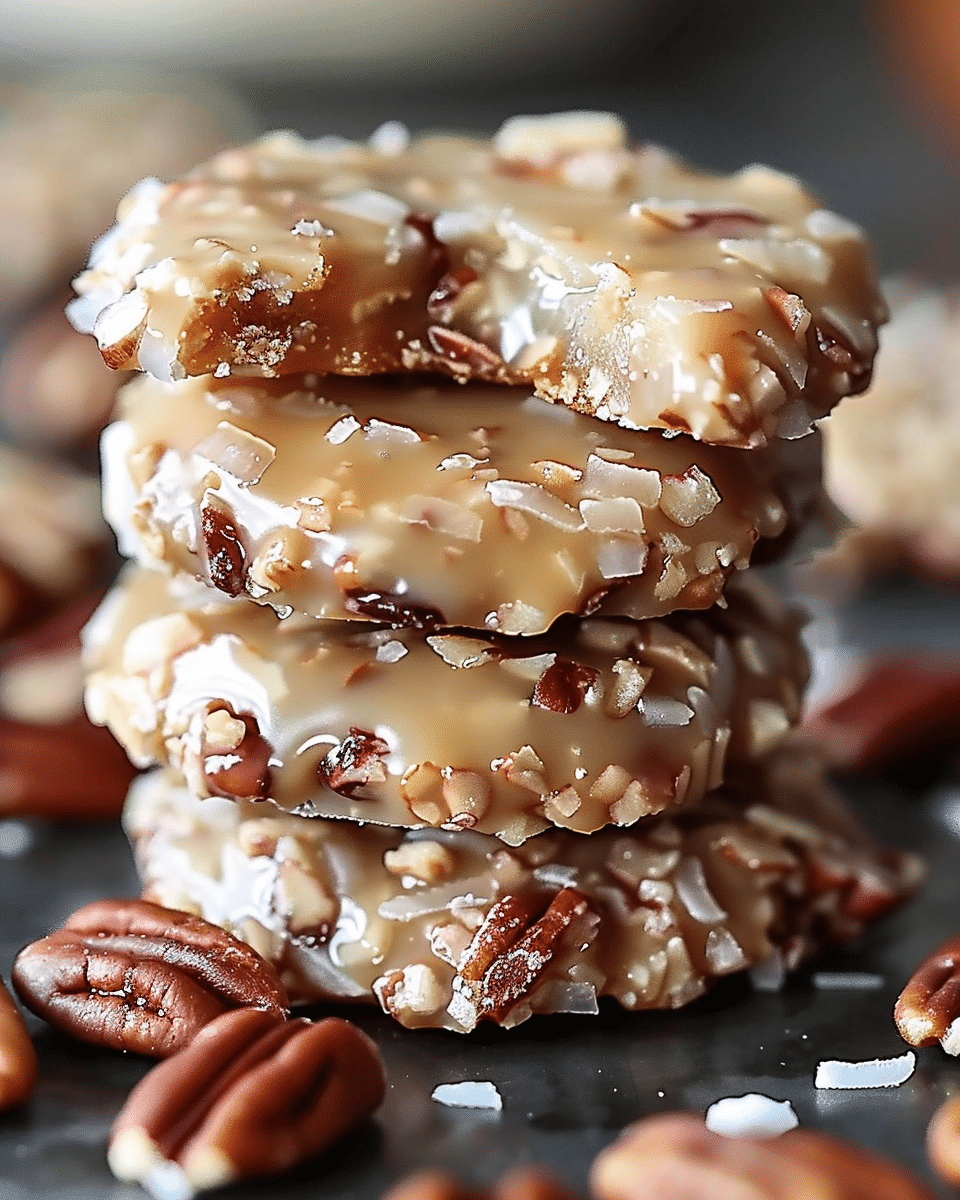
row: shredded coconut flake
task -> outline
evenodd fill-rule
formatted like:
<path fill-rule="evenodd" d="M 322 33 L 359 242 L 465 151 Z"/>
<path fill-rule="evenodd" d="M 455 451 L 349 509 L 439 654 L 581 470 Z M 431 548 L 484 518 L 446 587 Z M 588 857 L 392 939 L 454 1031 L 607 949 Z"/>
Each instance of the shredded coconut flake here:
<path fill-rule="evenodd" d="M 818 1063 L 815 1078 L 815 1087 L 819 1089 L 858 1089 L 892 1087 L 899 1086 L 912 1076 L 916 1062 L 916 1055 L 911 1051 L 898 1057 L 850 1062 L 839 1060 L 825 1060 Z"/>
<path fill-rule="evenodd" d="M 431 1095 L 434 1100 L 446 1106 L 501 1111 L 503 1106 L 502 1098 L 494 1083 L 487 1081 L 464 1081 L 457 1083 L 443 1084 L 436 1087 Z"/>
<path fill-rule="evenodd" d="M 708 1129 L 723 1136 L 734 1138 L 743 1137 L 774 1138 L 800 1125 L 795 1111 L 788 1100 L 778 1101 L 763 1094 L 749 1093 L 738 1097 L 726 1097 L 717 1101 L 707 1109 L 705 1122 Z"/>

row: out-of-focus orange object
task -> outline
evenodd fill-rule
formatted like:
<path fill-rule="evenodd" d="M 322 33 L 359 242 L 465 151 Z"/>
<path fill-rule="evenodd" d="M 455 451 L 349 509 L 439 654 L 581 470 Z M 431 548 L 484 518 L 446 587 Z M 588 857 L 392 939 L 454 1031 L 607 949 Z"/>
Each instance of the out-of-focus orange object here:
<path fill-rule="evenodd" d="M 956 0 L 874 0 L 880 24 L 886 35 L 891 55 L 901 67 L 910 88 L 929 116 L 934 127 L 960 152 L 960 3 Z"/>

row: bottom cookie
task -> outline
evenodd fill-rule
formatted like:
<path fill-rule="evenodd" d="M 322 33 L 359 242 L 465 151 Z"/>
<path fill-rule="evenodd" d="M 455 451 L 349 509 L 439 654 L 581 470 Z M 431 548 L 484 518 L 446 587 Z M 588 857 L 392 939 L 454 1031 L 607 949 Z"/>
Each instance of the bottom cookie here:
<path fill-rule="evenodd" d="M 134 782 L 124 816 L 148 899 L 194 912 L 239 934 L 277 966 L 293 1000 L 303 1003 L 324 999 L 375 1001 L 407 1027 L 442 1027 L 463 1033 L 486 1019 L 513 1026 L 537 1012 L 596 1012 L 598 995 L 612 995 L 627 1009 L 680 1007 L 702 994 L 711 980 L 765 961 L 781 973 L 826 944 L 847 941 L 909 894 L 922 874 L 916 857 L 877 846 L 824 782 L 818 765 L 802 751 L 788 750 L 702 801 L 623 830 L 583 834 L 547 831 L 514 848 L 473 831 L 404 830 L 283 814 L 267 804 L 194 798 L 175 775 L 158 771 Z"/>

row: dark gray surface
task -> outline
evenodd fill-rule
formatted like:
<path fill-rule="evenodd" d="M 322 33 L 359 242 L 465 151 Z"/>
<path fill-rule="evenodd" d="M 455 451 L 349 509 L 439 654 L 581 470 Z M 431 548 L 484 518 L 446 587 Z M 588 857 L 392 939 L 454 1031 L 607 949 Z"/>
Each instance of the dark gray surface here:
<path fill-rule="evenodd" d="M 886 983 L 877 991 L 820 991 L 802 974 L 776 994 L 756 993 L 735 979 L 686 1011 L 629 1015 L 605 1006 L 600 1018 L 539 1018 L 509 1033 L 492 1030 L 467 1038 L 438 1032 L 408 1032 L 372 1010 L 347 1009 L 381 1046 L 388 1071 L 389 1095 L 374 1124 L 328 1158 L 286 1177 L 227 1190 L 223 1196 L 276 1200 L 377 1197 L 388 1182 L 415 1168 L 438 1164 L 476 1182 L 488 1180 L 508 1166 L 531 1160 L 548 1164 L 582 1190 L 591 1158 L 628 1122 L 651 1112 L 705 1107 L 719 1097 L 755 1091 L 792 1102 L 803 1126 L 842 1134 L 925 1173 L 922 1133 L 937 1104 L 960 1085 L 960 1067 L 937 1048 L 919 1051 L 917 1073 L 899 1089 L 818 1093 L 812 1082 L 821 1058 L 862 1059 L 897 1055 L 904 1051 L 889 1015 L 899 987 L 925 951 L 960 927 L 955 880 L 960 862 L 960 789 L 942 785 L 914 794 L 897 785 L 873 779 L 858 786 L 863 809 L 877 832 L 923 850 L 930 864 L 930 881 L 921 896 L 855 947 L 819 967 L 881 973 Z M 113 1181 L 103 1156 L 109 1126 L 129 1089 L 149 1066 L 144 1060 L 92 1050 L 61 1038 L 36 1022 L 42 1081 L 29 1107 L 0 1119 L 0 1198 L 9 1200 L 134 1200 L 140 1189 Z M 132 894 L 137 889 L 128 850 L 116 827 L 76 827 L 0 822 L 0 849 L 29 842 L 0 869 L 0 966 L 5 977 L 17 947 L 56 926 L 74 907 L 97 896 Z M 430 1099 L 437 1084 L 464 1080 L 490 1080 L 503 1096 L 503 1113 L 451 1109 Z"/>

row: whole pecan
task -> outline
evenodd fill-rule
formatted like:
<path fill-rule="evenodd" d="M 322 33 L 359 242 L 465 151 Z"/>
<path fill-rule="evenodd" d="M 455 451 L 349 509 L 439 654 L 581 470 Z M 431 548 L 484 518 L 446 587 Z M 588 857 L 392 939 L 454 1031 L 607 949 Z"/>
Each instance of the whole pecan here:
<path fill-rule="evenodd" d="M 99 590 L 88 593 L 0 645 L 0 807 L 5 815 L 45 816 L 60 819 L 105 819 L 118 817 L 135 770 L 108 730 L 93 726 L 83 711 L 80 664 L 80 632 L 103 595 Z"/>
<path fill-rule="evenodd" d="M 323 1151 L 363 1121 L 380 1105 L 385 1088 L 380 1054 L 369 1038 L 348 1022 L 333 1018 L 314 1023 L 303 1018 L 279 1023 L 265 1013 L 248 1009 L 224 1014 L 206 1026 L 187 1048 L 151 1070 L 132 1092 L 112 1127 L 108 1155 L 111 1170 L 120 1179 L 141 1182 L 150 1189 L 153 1180 L 165 1180 L 164 1195 L 183 1197 L 242 1178 L 281 1172 Z"/>
<path fill-rule="evenodd" d="M 875 770 L 924 751 L 956 744 L 960 706 L 960 663 L 893 656 L 875 659 L 844 693 L 811 713 L 805 722 L 804 734 L 823 748 L 833 765 L 844 770 Z"/>
<path fill-rule="evenodd" d="M 12 997 L 4 985 L 0 981 L 0 1113 L 26 1101 L 33 1091 L 37 1073 L 37 1061 L 35 1051 L 22 1017 Z"/>
<path fill-rule="evenodd" d="M 928 1127 L 926 1141 L 929 1160 L 935 1171 L 955 1188 L 960 1187 L 960 1098 L 955 1097 L 946 1101 L 935 1113 Z"/>
<path fill-rule="evenodd" d="M 43 726 L 0 718 L 0 806 L 5 816 L 26 815 L 72 820 L 95 820 L 119 817 L 129 785 L 136 773 L 122 750 L 107 730 L 93 726 L 82 713 L 68 720 L 54 725 Z"/>
<path fill-rule="evenodd" d="M 902 990 L 894 1009 L 894 1019 L 901 1036 L 911 1045 L 919 1047 L 941 1042 L 948 1053 L 957 1054 L 960 1050 L 960 1026 L 953 1028 L 960 1014 L 960 934 L 942 944 L 924 958 Z"/>
<path fill-rule="evenodd" d="M 13 968 L 13 984 L 26 1006 L 60 1030 L 84 1041 L 156 1057 L 166 1057 L 189 1043 L 201 1027 L 230 1008 L 259 1009 L 275 1021 L 283 1019 L 289 1003 L 274 969 L 248 945 L 201 918 L 143 901 L 106 900 L 92 903 L 74 913 L 62 929 L 26 947 L 18 955 Z"/>
<path fill-rule="evenodd" d="M 571 1200 L 570 1192 L 552 1176 L 540 1168 L 532 1166 L 519 1168 L 504 1175 L 488 1188 L 479 1191 L 468 1188 L 452 1177 L 441 1172 L 427 1171 L 413 1175 L 399 1182 L 384 1195 L 380 1200 Z"/>
<path fill-rule="evenodd" d="M 699 1114 L 673 1113 L 642 1120 L 630 1128 L 595 1160 L 591 1172 L 591 1191 L 597 1200 L 705 1200 L 709 1197 L 733 1197 L 755 1200 L 935 1200 L 924 1183 L 897 1165 L 853 1145 L 818 1132 L 796 1129 L 772 1139 L 726 1137 L 708 1130 Z"/>

